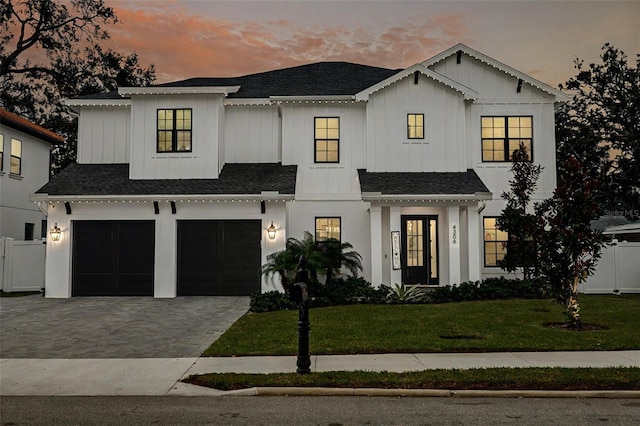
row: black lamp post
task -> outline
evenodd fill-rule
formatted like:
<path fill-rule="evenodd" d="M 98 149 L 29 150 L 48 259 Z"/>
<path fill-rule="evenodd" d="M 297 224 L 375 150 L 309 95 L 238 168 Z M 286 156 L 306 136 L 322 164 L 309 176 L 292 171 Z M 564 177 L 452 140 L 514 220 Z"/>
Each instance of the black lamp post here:
<path fill-rule="evenodd" d="M 297 304 L 299 316 L 298 325 L 298 343 L 297 366 L 297 373 L 302 374 L 306 374 L 310 373 L 310 366 L 311 364 L 309 346 L 309 333 L 310 329 L 309 316 L 309 310 L 307 302 L 308 298 L 308 278 L 307 261 L 305 257 L 301 256 L 299 262 L 299 268 L 297 276 L 297 282 L 290 287 L 290 300 Z"/>

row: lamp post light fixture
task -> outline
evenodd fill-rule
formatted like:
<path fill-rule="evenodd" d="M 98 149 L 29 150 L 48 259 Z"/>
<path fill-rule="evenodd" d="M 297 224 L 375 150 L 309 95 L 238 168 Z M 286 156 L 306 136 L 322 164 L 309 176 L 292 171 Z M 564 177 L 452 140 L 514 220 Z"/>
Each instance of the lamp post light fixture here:
<path fill-rule="evenodd" d="M 58 227 L 57 222 L 54 225 L 54 226 L 50 231 L 51 240 L 54 241 L 59 241 L 61 236 L 62 230 Z"/>
<path fill-rule="evenodd" d="M 267 229 L 267 233 L 270 240 L 274 240 L 276 236 L 276 228 L 273 223 L 273 221 L 272 221 L 270 226 Z"/>

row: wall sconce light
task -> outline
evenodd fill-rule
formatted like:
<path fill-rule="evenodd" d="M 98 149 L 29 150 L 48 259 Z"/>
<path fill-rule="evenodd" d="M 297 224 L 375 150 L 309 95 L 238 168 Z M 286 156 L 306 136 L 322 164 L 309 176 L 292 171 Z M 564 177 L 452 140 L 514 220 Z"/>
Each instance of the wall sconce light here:
<path fill-rule="evenodd" d="M 267 229 L 267 233 L 270 240 L 271 240 L 275 239 L 276 235 L 276 228 L 273 223 L 273 221 L 272 221 L 270 226 Z"/>
<path fill-rule="evenodd" d="M 54 241 L 59 241 L 61 236 L 62 231 L 61 230 L 57 225 L 57 221 L 54 225 L 54 226 L 50 231 L 51 240 Z"/>

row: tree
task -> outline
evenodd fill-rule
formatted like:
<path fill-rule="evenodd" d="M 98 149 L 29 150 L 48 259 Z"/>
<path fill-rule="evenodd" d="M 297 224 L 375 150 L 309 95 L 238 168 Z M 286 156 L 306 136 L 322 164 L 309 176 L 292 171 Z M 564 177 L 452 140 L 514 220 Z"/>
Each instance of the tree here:
<path fill-rule="evenodd" d="M 578 287 L 594 270 L 601 253 L 603 242 L 600 232 L 592 229 L 590 223 L 601 215 L 601 210 L 597 195 L 601 191 L 602 182 L 599 177 L 591 175 L 591 170 L 583 165 L 577 157 L 569 157 L 561 162 L 561 178 L 552 198 L 536 204 L 537 228 L 543 231 L 539 243 L 539 256 L 542 273 L 546 278 L 558 302 L 564 305 L 571 325 L 575 329 L 580 329 L 581 325 L 579 304 L 577 298 Z"/>
<path fill-rule="evenodd" d="M 77 141 L 77 119 L 63 103 L 63 99 L 115 90 L 119 86 L 142 86 L 150 84 L 156 79 L 153 64 L 146 69 L 141 67 L 136 53 L 125 55 L 102 47 L 102 43 L 109 39 L 109 33 L 101 27 L 118 23 L 113 9 L 105 6 L 103 0 L 72 0 L 68 2 L 49 0 L 5 0 L 0 6 L 0 100 L 4 108 L 27 118 L 62 135 L 66 140 L 65 145 L 53 148 L 53 171 L 57 172 L 74 160 Z"/>
<path fill-rule="evenodd" d="M 640 105 L 640 55 L 637 55 L 635 67 L 630 66 L 626 54 L 607 42 L 602 48 L 601 63 L 592 63 L 587 68 L 582 60 L 576 59 L 575 64 L 578 73 L 559 88 L 574 92 L 572 99 L 559 109 L 556 115 L 556 138 L 558 146 L 558 163 L 573 157 L 580 162 L 585 173 L 596 176 L 602 181 L 602 185 L 595 197 L 607 210 L 623 212 L 630 217 L 640 216 Z M 560 180 L 564 168 L 560 167 L 558 173 Z"/>
<path fill-rule="evenodd" d="M 353 250 L 353 246 L 347 242 L 342 243 L 334 239 L 317 243 L 310 232 L 305 232 L 301 240 L 292 237 L 287 240 L 285 249 L 271 254 L 267 256 L 267 261 L 259 270 L 259 275 L 270 277 L 278 273 L 282 287 L 286 291 L 294 281 L 298 268 L 299 258 L 304 255 L 307 260 L 307 268 L 309 272 L 310 285 L 314 286 L 319 284 L 318 275 L 324 273 L 326 283 L 331 281 L 336 269 L 344 267 L 354 276 L 363 269 L 361 262 L 362 258 L 360 254 Z"/>
<path fill-rule="evenodd" d="M 502 198 L 507 201 L 506 206 L 497 222 L 498 229 L 508 233 L 509 238 L 505 257 L 498 262 L 499 266 L 512 273 L 520 267 L 523 271 L 524 279 L 528 280 L 539 273 L 538 252 L 538 229 L 535 215 L 527 212 L 530 208 L 531 198 L 537 187 L 537 182 L 542 170 L 541 166 L 533 163 L 530 159 L 525 146 L 521 143 L 518 149 L 513 152 L 511 172 L 513 173 L 513 178 L 510 182 L 510 192 L 502 193 Z"/>

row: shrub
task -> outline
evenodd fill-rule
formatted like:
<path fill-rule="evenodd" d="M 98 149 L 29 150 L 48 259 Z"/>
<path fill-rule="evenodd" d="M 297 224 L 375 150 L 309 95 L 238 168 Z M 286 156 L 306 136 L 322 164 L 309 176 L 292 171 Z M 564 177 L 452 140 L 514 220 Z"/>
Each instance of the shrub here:
<path fill-rule="evenodd" d="M 259 293 L 254 293 L 250 295 L 250 311 L 257 313 L 274 311 L 295 309 L 296 307 L 289 299 L 289 294 L 277 291 L 269 291 L 271 292 Z"/>
<path fill-rule="evenodd" d="M 379 303 L 384 300 L 385 294 L 384 289 L 376 289 L 372 287 L 370 283 L 361 277 L 350 277 L 346 278 L 339 278 L 333 279 L 324 285 L 319 285 L 310 290 L 313 298 L 312 305 L 313 307 L 342 305 L 363 303 L 367 304 L 372 303 Z"/>
<path fill-rule="evenodd" d="M 516 279 L 509 279 L 502 277 L 496 278 L 488 278 L 482 282 L 478 281 L 472 282 L 464 282 L 457 285 L 451 285 L 435 288 L 427 294 L 427 303 L 440 303 L 455 302 L 477 300 L 490 300 L 514 298 L 526 298 L 526 299 L 547 297 L 548 293 L 546 287 L 539 282 L 535 282 Z"/>

